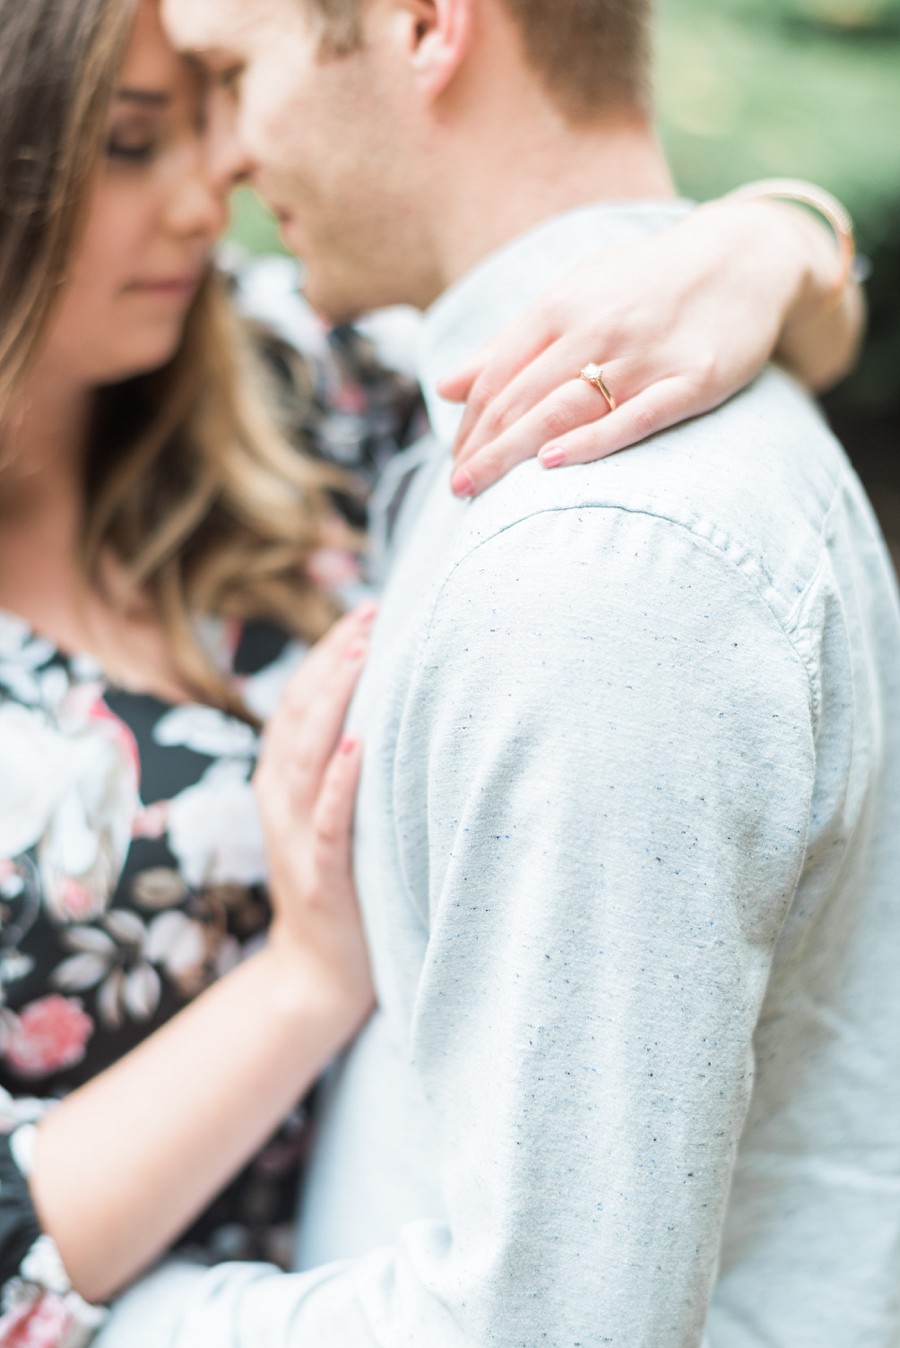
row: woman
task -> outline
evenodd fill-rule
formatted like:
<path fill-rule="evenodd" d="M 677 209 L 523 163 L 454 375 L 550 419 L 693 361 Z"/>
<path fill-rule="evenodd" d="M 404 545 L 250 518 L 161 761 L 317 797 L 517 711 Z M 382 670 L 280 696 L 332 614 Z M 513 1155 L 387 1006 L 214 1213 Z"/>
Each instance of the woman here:
<path fill-rule="evenodd" d="M 200 89 L 163 42 L 155 5 L 46 5 L 43 18 L 11 4 L 2 8 L 3 92 L 18 118 L 4 118 L 7 217 L 3 232 L 3 510 L 0 540 L 3 917 L 3 1085 L 10 1095 L 0 1194 L 6 1222 L 3 1323 L 9 1341 L 36 1332 L 36 1321 L 93 1320 L 77 1300 L 38 1298 L 35 1288 L 61 1285 L 39 1227 L 51 1232 L 81 1290 L 100 1297 L 169 1242 L 273 1131 L 340 1043 L 363 1020 L 372 996 L 351 888 L 333 876 L 328 914 L 303 909 L 311 847 L 294 863 L 303 821 L 279 821 L 284 786 L 265 812 L 271 873 L 286 902 L 267 946 L 192 1007 L 171 1041 L 149 1035 L 230 966 L 263 930 L 268 914 L 260 887 L 265 865 L 249 781 L 257 747 L 256 717 L 268 710 L 292 652 L 266 619 L 309 639 L 325 629 L 333 609 L 302 575 L 325 518 L 316 474 L 275 437 L 252 385 L 239 375 L 227 308 L 209 269 L 211 247 L 224 226 L 228 176 L 210 177 L 199 132 Z M 296 1160 L 296 1138 L 288 1134 L 209 1219 L 198 1237 L 250 1249 L 254 1232 L 277 1224 L 272 1193 Z M 339 721 L 318 719 L 328 758 L 364 648 L 366 613 L 337 628 L 292 694 L 306 706 L 326 665 Z M 294 762 L 285 736 L 274 743 L 267 769 L 306 801 L 309 754 Z M 31 1097 L 73 1092 L 67 1106 L 36 1134 L 14 1125 L 37 1114 Z M 147 1136 L 151 1101 L 168 1100 L 167 1125 Z M 30 1198 L 20 1172 L 35 1141 L 41 1145 Z M 117 1059 L 123 1070 L 82 1094 L 76 1088 Z M 335 757 L 333 781 L 355 773 L 356 751 Z M 198 635 L 189 614 L 200 612 L 217 620 Z M 91 1199 L 105 1182 L 111 1207 Z"/>
<path fill-rule="evenodd" d="M 0 428 L 3 490 L 0 523 L 0 901 L 2 912 L 0 1215 L 0 1342 L 69 1345 L 90 1334 L 105 1300 L 177 1239 L 270 1136 L 334 1052 L 364 1020 L 373 998 L 346 855 L 360 746 L 339 736 L 345 708 L 365 654 L 371 607 L 344 617 L 296 670 L 301 644 L 325 629 L 333 608 L 307 577 L 307 564 L 328 530 L 322 476 L 292 454 L 271 429 L 209 263 L 224 217 L 230 167 L 207 161 L 198 79 L 166 46 L 155 0 L 0 0 L 0 210 Z M 209 1257 L 275 1253 L 270 1240 L 297 1156 L 296 1129 L 287 1131 L 204 1215 L 190 1239 Z M 791 308 L 797 278 L 779 275 L 741 360 L 749 373 L 769 354 L 771 313 Z M 259 818 L 251 794 L 259 722 L 272 715 L 256 781 Z M 698 294 L 718 290 L 724 280 L 701 267 L 693 282 Z M 269 919 L 263 879 L 273 904 L 269 940 L 252 954 Z"/>

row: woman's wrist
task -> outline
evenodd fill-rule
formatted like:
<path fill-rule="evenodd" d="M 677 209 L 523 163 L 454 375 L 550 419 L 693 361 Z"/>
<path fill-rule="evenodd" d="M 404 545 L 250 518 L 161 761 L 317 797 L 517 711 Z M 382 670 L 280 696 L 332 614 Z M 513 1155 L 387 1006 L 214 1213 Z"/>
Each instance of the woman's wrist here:
<path fill-rule="evenodd" d="M 823 291 L 825 305 L 829 308 L 838 306 L 855 277 L 856 249 L 854 224 L 849 212 L 839 199 L 822 187 L 803 180 L 787 178 L 771 178 L 746 184 L 729 194 L 732 200 L 778 202 L 790 205 L 794 219 L 804 219 L 809 223 L 814 220 L 818 228 L 808 230 L 806 235 L 815 255 L 821 255 L 821 234 L 823 230 L 830 236 L 829 258 L 822 276 L 815 279 L 815 288 Z"/>
<path fill-rule="evenodd" d="M 786 257 L 790 259 L 794 278 L 793 295 L 784 314 L 784 329 L 825 317 L 835 307 L 851 278 L 843 273 L 843 263 L 827 227 L 798 207 L 783 201 L 761 201 L 754 203 L 768 212 L 774 230 L 777 221 L 781 226 L 779 236 Z"/>
<path fill-rule="evenodd" d="M 714 226 L 734 263 L 745 258 L 748 275 L 762 288 L 775 307 L 782 330 L 797 324 L 804 324 L 826 314 L 851 278 L 843 279 L 843 262 L 831 230 L 799 205 L 773 197 L 729 194 L 700 208 Z"/>
<path fill-rule="evenodd" d="M 328 962 L 292 933 L 288 925 L 276 917 L 270 928 L 266 945 L 257 957 L 265 967 L 274 1010 L 279 1017 L 296 1023 L 300 1031 L 307 1033 L 313 1028 L 318 1041 L 328 1044 L 329 1055 L 338 1049 L 358 1030 L 371 1010 L 371 994 L 368 979 L 360 988 L 346 970 Z"/>
<path fill-rule="evenodd" d="M 842 281 L 843 257 L 828 226 L 800 206 L 771 197 L 743 198 L 732 194 L 701 208 L 712 219 L 729 219 L 729 227 L 721 232 L 733 248 L 744 239 L 745 256 L 753 262 L 748 274 L 765 305 L 771 306 L 778 330 L 773 356 L 810 388 L 818 392 L 831 386 L 848 372 L 856 360 L 864 327 L 864 305 L 862 291 L 852 271 L 846 282 Z"/>
<path fill-rule="evenodd" d="M 765 314 L 774 333 L 782 329 L 815 300 L 823 283 L 822 266 L 827 257 L 828 239 L 823 229 L 783 202 L 764 199 L 742 200 L 731 194 L 701 205 L 694 214 L 694 219 L 706 222 L 710 261 L 721 271 L 726 271 L 754 296 L 761 316 Z M 813 260 L 809 256 L 809 230 L 817 231 L 822 237 L 814 237 Z"/>

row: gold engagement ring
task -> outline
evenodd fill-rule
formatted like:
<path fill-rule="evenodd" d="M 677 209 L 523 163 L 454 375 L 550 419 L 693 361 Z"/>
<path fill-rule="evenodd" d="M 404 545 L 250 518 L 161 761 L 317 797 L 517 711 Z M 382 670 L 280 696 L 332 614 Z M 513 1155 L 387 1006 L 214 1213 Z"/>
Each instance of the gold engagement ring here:
<path fill-rule="evenodd" d="M 602 368 L 595 363 L 589 362 L 579 371 L 579 377 L 594 387 L 601 393 L 608 405 L 610 411 L 614 411 L 617 406 L 616 400 L 610 391 L 605 381 Z"/>

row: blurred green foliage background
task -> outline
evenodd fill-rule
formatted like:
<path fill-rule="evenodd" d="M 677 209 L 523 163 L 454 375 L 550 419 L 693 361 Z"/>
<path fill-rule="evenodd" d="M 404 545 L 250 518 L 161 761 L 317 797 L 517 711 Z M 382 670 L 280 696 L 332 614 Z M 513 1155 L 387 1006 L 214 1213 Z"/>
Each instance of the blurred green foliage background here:
<path fill-rule="evenodd" d="M 684 189 L 703 198 L 743 179 L 774 175 L 807 176 L 825 184 L 846 202 L 870 236 L 895 206 L 900 192 L 900 0 L 661 0 L 662 30 L 659 46 L 660 97 L 665 139 Z"/>
<path fill-rule="evenodd" d="M 659 84 L 664 138 L 683 190 L 701 199 L 748 179 L 776 175 L 808 177 L 828 187 L 845 202 L 856 220 L 859 246 L 873 264 L 868 289 L 871 312 L 870 332 L 863 360 L 856 374 L 828 400 L 829 409 L 862 466 L 900 485 L 900 347 L 900 0 L 660 0 Z"/>
<path fill-rule="evenodd" d="M 661 17 L 658 50 L 660 106 L 664 140 L 684 194 L 702 199 L 716 195 L 748 179 L 778 175 L 808 177 L 828 187 L 846 203 L 856 220 L 860 246 L 874 266 L 868 287 L 871 312 L 870 335 L 859 371 L 829 399 L 829 411 L 866 476 L 900 486 L 900 0 L 658 0 Z M 248 194 L 238 195 L 234 230 L 241 241 L 258 250 L 278 248 L 276 231 Z"/>

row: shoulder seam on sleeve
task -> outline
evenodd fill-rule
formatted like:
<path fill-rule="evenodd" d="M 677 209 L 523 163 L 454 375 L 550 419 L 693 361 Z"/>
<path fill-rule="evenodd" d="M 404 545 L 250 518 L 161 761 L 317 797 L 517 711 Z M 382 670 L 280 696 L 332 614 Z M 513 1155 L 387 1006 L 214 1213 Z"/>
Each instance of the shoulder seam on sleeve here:
<path fill-rule="evenodd" d="M 573 511 L 610 511 L 625 515 L 641 516 L 678 529 L 689 539 L 697 550 L 719 559 L 755 597 L 769 615 L 773 625 L 790 649 L 793 658 L 803 672 L 807 694 L 807 705 L 811 729 L 816 725 L 818 700 L 810 668 L 792 633 L 785 626 L 766 597 L 727 553 L 683 522 L 656 512 L 619 505 L 580 503 L 564 507 L 549 507 L 545 510 L 535 510 L 502 526 L 485 537 L 476 540 L 453 560 L 439 584 L 415 649 L 412 676 L 407 687 L 399 720 L 400 725 L 405 721 L 410 697 L 434 628 L 437 613 L 446 590 L 461 567 L 485 547 L 517 527 L 546 514 L 563 514 Z M 395 769 L 392 790 L 397 793 L 397 777 Z M 402 848 L 397 837 L 398 855 L 402 856 Z M 394 807 L 392 817 L 396 821 L 399 811 Z M 408 879 L 404 877 L 407 889 L 411 893 Z M 816 580 L 814 572 L 810 585 Z M 396 793 L 393 802 L 397 806 Z"/>
<path fill-rule="evenodd" d="M 749 578 L 740 566 L 727 552 L 683 521 L 660 512 L 618 504 L 593 503 L 587 502 L 561 507 L 555 506 L 533 511 L 504 525 L 485 537 L 477 540 L 455 559 L 441 582 L 433 602 L 417 653 L 417 660 L 427 642 L 441 597 L 456 571 L 481 549 L 518 527 L 546 514 L 563 514 L 573 511 L 602 511 L 653 520 L 681 531 L 697 549 L 717 558 L 740 579 L 741 583 L 753 592 L 768 612 L 804 670 L 809 690 L 809 705 L 811 718 L 817 714 L 818 698 L 809 666 L 795 638 L 793 628 L 787 621 L 788 616 L 794 617 L 802 609 L 804 600 L 822 569 L 817 567 L 791 609 L 790 614 L 780 617 L 762 589 Z M 830 518 L 833 502 L 825 516 Z"/>

